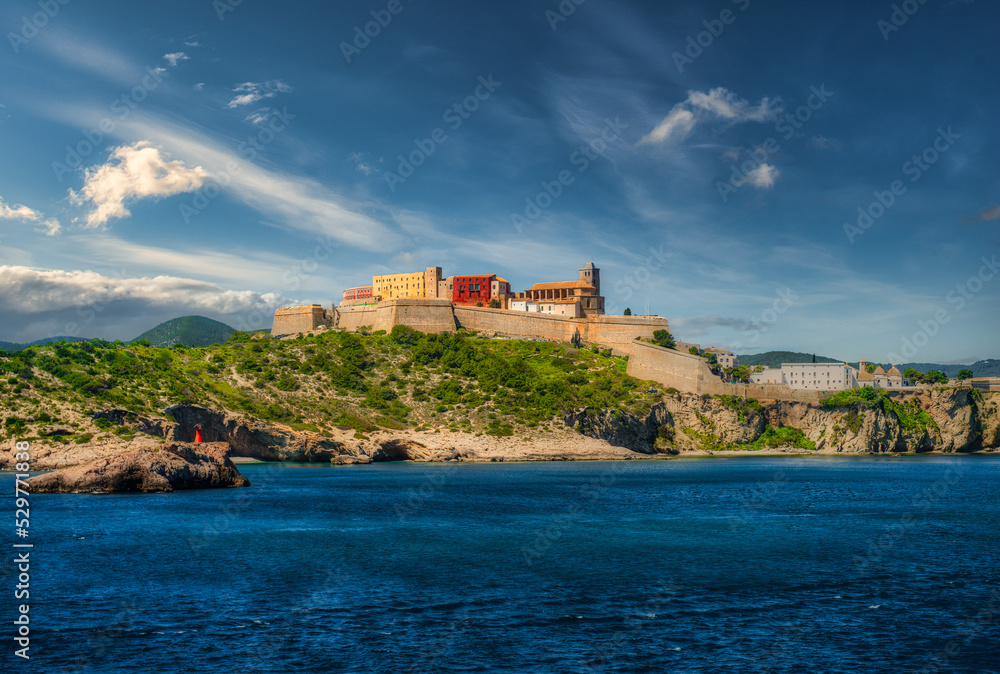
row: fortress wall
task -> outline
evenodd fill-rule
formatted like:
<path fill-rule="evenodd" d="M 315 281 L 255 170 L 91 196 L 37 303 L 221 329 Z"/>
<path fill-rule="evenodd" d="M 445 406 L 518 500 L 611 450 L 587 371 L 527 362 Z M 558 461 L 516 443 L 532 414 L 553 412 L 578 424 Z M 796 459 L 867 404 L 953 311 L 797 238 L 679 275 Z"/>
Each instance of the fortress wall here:
<path fill-rule="evenodd" d="M 401 324 L 426 333 L 453 332 L 457 329 L 449 300 L 441 300 L 409 298 L 384 301 L 376 306 L 352 307 L 340 307 L 334 327 L 351 331 L 355 331 L 362 326 L 369 326 L 372 331 L 383 330 L 389 333 L 394 325 Z"/>
<path fill-rule="evenodd" d="M 688 393 L 718 395 L 735 395 L 763 400 L 779 400 L 809 402 L 816 402 L 831 393 L 812 390 L 799 390 L 776 384 L 727 384 L 712 373 L 706 361 L 700 357 L 641 342 L 615 349 L 616 352 L 627 353 L 629 357 L 626 373 L 637 378 L 655 381 L 665 387 Z"/>
<path fill-rule="evenodd" d="M 400 299 L 385 303 L 387 326 L 379 325 L 378 329 L 385 329 L 388 333 L 395 324 L 404 325 L 425 333 L 455 332 L 457 328 L 455 316 L 452 310 L 452 304 L 450 300 L 433 299 Z"/>
<path fill-rule="evenodd" d="M 307 305 L 295 307 L 276 309 L 271 334 L 275 336 L 291 334 L 310 331 L 326 324 L 326 316 L 323 307 L 319 305 Z"/>
<path fill-rule="evenodd" d="M 536 313 L 508 311 L 483 307 L 454 306 L 454 315 L 459 325 L 466 329 L 489 333 L 496 333 L 508 336 L 522 337 L 569 342 L 577 331 L 582 334 L 583 321 L 566 317 Z"/>
<path fill-rule="evenodd" d="M 630 344 L 638 337 L 650 338 L 657 329 L 668 329 L 667 319 L 660 317 L 610 316 L 594 316 L 582 319 L 530 312 L 518 312 L 482 307 L 454 306 L 454 313 L 459 326 L 466 329 L 509 336 L 570 342 L 575 334 L 579 334 L 583 341 L 612 347 Z"/>

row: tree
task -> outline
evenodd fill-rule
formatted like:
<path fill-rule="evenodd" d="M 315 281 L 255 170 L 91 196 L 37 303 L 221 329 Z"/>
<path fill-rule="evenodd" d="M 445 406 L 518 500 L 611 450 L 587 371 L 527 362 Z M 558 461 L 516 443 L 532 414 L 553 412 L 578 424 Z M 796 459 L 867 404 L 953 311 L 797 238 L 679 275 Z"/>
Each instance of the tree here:
<path fill-rule="evenodd" d="M 904 377 L 911 380 L 916 380 L 924 375 L 914 368 L 910 367 L 905 369 L 904 373 Z"/>
<path fill-rule="evenodd" d="M 669 331 L 663 329 L 654 331 L 652 342 L 657 345 L 667 348 L 674 349 L 676 346 L 676 342 Z"/>
<path fill-rule="evenodd" d="M 867 365 L 867 372 L 872 373 L 874 373 L 876 366 L 875 364 L 870 363 L 868 364 Z"/>
<path fill-rule="evenodd" d="M 927 373 L 925 378 L 928 383 L 948 383 L 948 378 L 943 372 L 936 370 L 932 370 Z"/>
<path fill-rule="evenodd" d="M 500 308 L 500 303 L 498 299 L 494 298 L 495 299 L 491 299 L 488 305 L 490 309 L 491 308 L 497 309 Z"/>
<path fill-rule="evenodd" d="M 732 380 L 737 381 L 748 382 L 752 371 L 748 365 L 740 365 L 735 367 L 726 368 L 725 372 L 730 378 Z"/>
<path fill-rule="evenodd" d="M 628 316 L 632 315 L 631 309 L 627 307 L 626 307 L 624 311 L 623 315 Z"/>
<path fill-rule="evenodd" d="M 967 379 L 970 379 L 974 377 L 974 373 L 969 369 L 963 369 L 958 372 L 957 378 L 959 381 L 963 381 Z"/>
<path fill-rule="evenodd" d="M 814 353 L 812 356 L 812 361 L 811 361 L 814 365 L 817 361 L 816 360 L 816 356 Z"/>
<path fill-rule="evenodd" d="M 700 355 L 700 352 L 697 346 L 690 346 L 689 349 L 689 353 L 693 355 Z"/>

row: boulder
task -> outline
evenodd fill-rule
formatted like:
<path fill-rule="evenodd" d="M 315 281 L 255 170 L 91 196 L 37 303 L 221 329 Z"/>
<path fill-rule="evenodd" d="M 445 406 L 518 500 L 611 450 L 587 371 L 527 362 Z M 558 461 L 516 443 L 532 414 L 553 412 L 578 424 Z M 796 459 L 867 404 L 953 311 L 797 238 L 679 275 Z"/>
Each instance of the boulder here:
<path fill-rule="evenodd" d="M 161 446 L 144 448 L 35 476 L 29 480 L 29 492 L 34 493 L 63 493 L 84 492 L 101 493 L 124 492 L 170 492 L 175 490 L 249 486 L 249 481 L 241 475 L 228 456 L 229 447 L 224 443 L 173 443 Z"/>

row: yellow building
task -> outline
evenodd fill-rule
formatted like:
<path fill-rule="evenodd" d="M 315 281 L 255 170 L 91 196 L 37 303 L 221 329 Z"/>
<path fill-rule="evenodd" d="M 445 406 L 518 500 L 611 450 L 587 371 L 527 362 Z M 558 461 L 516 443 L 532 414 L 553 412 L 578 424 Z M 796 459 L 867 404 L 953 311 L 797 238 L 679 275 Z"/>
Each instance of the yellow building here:
<path fill-rule="evenodd" d="M 374 299 L 379 302 L 392 299 L 407 298 L 436 298 L 438 291 L 438 283 L 441 279 L 441 267 L 429 267 L 425 271 L 419 272 L 377 276 L 373 276 L 372 282 Z"/>

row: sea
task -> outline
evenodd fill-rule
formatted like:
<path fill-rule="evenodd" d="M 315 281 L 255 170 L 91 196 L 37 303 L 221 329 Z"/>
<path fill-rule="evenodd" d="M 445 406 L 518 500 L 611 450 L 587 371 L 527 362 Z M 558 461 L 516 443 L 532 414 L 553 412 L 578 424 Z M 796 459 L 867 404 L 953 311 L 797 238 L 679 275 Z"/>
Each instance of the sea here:
<path fill-rule="evenodd" d="M 714 457 L 652 461 L 455 464 L 384 463 L 371 465 L 241 464 L 252 487 L 145 495 L 31 495 L 29 537 L 14 537 L 14 475 L 0 475 L 10 545 L 3 556 L 2 672 L 227 672 L 1000 672 L 1000 457 L 935 455 L 894 457 Z M 30 598 L 13 599 L 20 572 L 14 564 L 14 544 L 30 543 Z M 29 604 L 29 660 L 15 656 L 20 604 Z"/>

